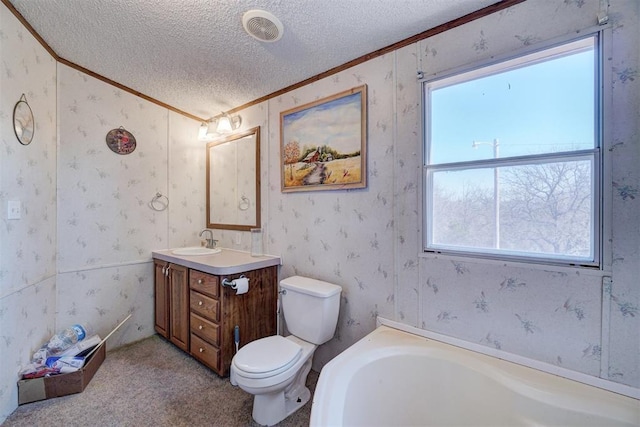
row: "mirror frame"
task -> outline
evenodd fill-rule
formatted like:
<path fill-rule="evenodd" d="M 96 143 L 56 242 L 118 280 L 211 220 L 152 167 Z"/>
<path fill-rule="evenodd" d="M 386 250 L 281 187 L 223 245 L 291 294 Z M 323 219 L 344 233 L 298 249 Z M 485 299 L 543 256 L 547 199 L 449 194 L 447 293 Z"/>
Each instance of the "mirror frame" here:
<path fill-rule="evenodd" d="M 24 94 L 23 94 L 19 101 L 15 105 L 13 111 L 13 127 L 15 136 L 22 145 L 28 145 L 32 142 L 35 130 L 34 116 L 31 108 L 28 103 Z"/>
<path fill-rule="evenodd" d="M 261 228 L 261 197 L 260 179 L 261 175 L 260 168 L 260 126 L 258 126 L 240 133 L 235 133 L 224 138 L 210 142 L 206 145 L 206 228 L 215 229 L 222 229 L 244 231 L 249 231 L 253 228 Z M 244 225 L 236 224 L 211 223 L 211 179 L 211 149 L 215 146 L 241 139 L 251 135 L 255 135 L 255 170 L 256 176 L 255 189 L 256 193 L 255 196 L 256 213 L 255 224 Z"/>

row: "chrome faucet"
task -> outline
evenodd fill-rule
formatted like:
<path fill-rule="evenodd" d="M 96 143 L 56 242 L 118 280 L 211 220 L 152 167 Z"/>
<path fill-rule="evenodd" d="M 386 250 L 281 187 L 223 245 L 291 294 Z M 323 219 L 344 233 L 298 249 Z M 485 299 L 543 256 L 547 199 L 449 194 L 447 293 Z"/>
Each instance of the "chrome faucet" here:
<path fill-rule="evenodd" d="M 205 238 L 206 242 L 206 247 L 212 249 L 216 247 L 217 240 L 213 239 L 213 235 L 212 230 L 208 229 L 204 229 L 200 232 L 199 236 L 202 237 L 205 232 L 209 232 L 209 238 Z"/>

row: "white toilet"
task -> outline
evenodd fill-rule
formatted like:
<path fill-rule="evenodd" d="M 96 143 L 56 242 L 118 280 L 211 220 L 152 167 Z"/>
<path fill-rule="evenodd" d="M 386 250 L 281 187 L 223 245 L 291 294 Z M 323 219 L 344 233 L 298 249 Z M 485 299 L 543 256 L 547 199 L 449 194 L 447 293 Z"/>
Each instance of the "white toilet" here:
<path fill-rule="evenodd" d="M 258 424 L 271 426 L 283 420 L 305 404 L 310 398 L 310 392 L 305 383 L 312 364 L 312 357 L 317 346 L 329 341 L 335 333 L 338 317 L 341 287 L 337 285 L 305 277 L 294 276 L 280 281 L 281 305 L 287 327 L 292 335 L 285 337 L 278 335 L 255 340 L 242 347 L 233 358 L 230 371 L 230 382 L 249 393 L 255 395 L 253 407 L 253 418 Z"/>

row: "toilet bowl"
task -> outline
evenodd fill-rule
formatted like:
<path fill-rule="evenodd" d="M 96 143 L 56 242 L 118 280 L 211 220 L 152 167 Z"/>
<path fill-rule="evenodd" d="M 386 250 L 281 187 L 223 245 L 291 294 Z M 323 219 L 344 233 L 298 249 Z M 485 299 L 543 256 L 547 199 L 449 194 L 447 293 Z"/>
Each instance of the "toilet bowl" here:
<path fill-rule="evenodd" d="M 333 337 L 337 323 L 341 288 L 337 285 L 298 276 L 280 281 L 283 314 L 291 335 L 285 337 L 278 335 L 262 338 L 251 342 L 240 348 L 232 360 L 230 372 L 230 384 L 238 386 L 246 392 L 255 395 L 252 416 L 258 424 L 270 426 L 281 421 L 296 411 L 310 400 L 311 394 L 306 385 L 306 378 L 311 369 L 313 355 L 318 345 L 325 343 Z"/>
<path fill-rule="evenodd" d="M 254 420 L 261 425 L 274 425 L 290 415 L 309 401 L 311 394 L 305 383 L 308 374 L 311 368 L 312 358 L 317 346 L 303 341 L 294 336 L 283 337 L 278 335 L 251 342 L 244 347 L 247 351 L 234 358 L 231 365 L 230 378 L 231 383 L 238 386 L 246 392 L 255 395 L 252 415 Z"/>

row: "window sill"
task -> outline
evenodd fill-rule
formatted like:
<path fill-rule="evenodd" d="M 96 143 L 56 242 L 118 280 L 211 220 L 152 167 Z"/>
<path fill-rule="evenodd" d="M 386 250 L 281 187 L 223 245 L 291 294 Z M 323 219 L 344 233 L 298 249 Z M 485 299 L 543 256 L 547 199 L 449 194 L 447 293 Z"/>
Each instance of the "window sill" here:
<path fill-rule="evenodd" d="M 505 267 L 529 269 L 530 270 L 543 270 L 547 272 L 552 272 L 576 274 L 600 277 L 611 276 L 612 274 L 610 266 L 601 268 L 588 266 L 567 266 L 555 264 L 548 264 L 541 262 L 530 262 L 493 258 L 489 258 L 442 253 L 430 252 L 420 252 L 418 255 L 420 259 L 435 260 L 470 263 L 481 265 L 499 265 Z"/>

